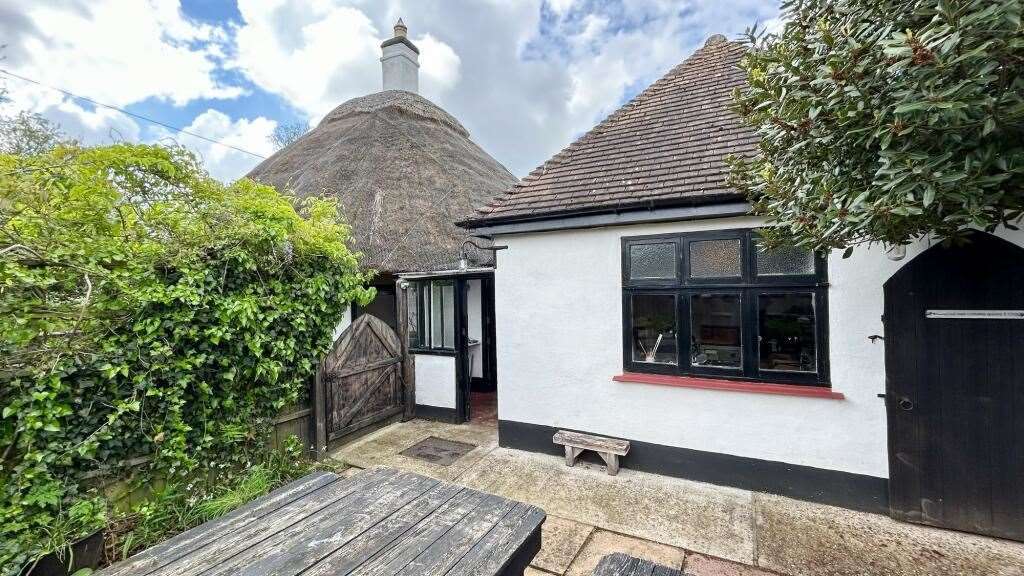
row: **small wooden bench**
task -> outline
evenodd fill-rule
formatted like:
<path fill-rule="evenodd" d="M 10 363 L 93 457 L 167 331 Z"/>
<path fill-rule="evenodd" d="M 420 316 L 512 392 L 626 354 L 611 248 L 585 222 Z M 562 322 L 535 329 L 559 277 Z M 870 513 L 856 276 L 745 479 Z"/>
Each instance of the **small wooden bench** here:
<path fill-rule="evenodd" d="M 583 450 L 590 450 L 595 452 L 605 461 L 608 475 L 617 475 L 619 468 L 619 456 L 625 456 L 631 447 L 629 441 L 561 430 L 554 434 L 553 443 L 564 446 L 566 465 L 570 467 L 574 466 L 576 460 Z"/>
<path fill-rule="evenodd" d="M 645 560 L 629 556 L 623 553 L 614 553 L 603 557 L 592 573 L 592 576 L 685 576 L 681 571 Z"/>

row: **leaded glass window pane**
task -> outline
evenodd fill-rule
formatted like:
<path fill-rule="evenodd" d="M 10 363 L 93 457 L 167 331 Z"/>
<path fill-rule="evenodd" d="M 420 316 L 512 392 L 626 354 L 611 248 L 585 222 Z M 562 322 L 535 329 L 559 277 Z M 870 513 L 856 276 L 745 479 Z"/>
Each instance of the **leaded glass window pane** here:
<path fill-rule="evenodd" d="M 758 295 L 758 319 L 760 350 L 759 365 L 762 370 L 808 372 L 816 372 L 816 352 L 814 295 L 809 293 L 783 293 Z"/>
<path fill-rule="evenodd" d="M 689 243 L 690 273 L 691 278 L 738 278 L 742 275 L 741 258 L 741 239 L 721 239 L 717 240 L 694 241 Z"/>
<path fill-rule="evenodd" d="M 742 310 L 740 297 L 735 294 L 696 294 L 691 297 L 691 361 L 694 366 L 736 368 L 742 367 Z"/>
<path fill-rule="evenodd" d="M 757 275 L 762 276 L 807 275 L 815 274 L 815 260 L 813 252 L 802 247 L 790 246 L 781 246 L 768 250 L 759 245 L 756 256 L 757 266 Z"/>
<path fill-rule="evenodd" d="M 644 244 L 634 244 L 630 246 L 630 278 L 635 279 L 671 279 L 676 277 L 676 243 L 646 243 Z"/>
<path fill-rule="evenodd" d="M 635 294 L 631 298 L 632 357 L 634 362 L 665 364 L 678 364 L 676 329 L 676 299 L 674 295 Z"/>

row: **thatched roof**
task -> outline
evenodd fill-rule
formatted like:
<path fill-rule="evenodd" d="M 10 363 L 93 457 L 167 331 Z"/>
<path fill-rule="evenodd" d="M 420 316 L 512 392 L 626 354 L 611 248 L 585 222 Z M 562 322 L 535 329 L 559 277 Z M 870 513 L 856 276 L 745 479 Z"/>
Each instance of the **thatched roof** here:
<path fill-rule="evenodd" d="M 497 194 L 510 187 L 517 179 L 469 138 L 469 133 L 456 119 L 431 102 L 411 92 L 387 91 L 349 100 L 329 113 L 316 128 L 258 165 L 248 176 L 303 196 L 329 194 L 338 197 L 346 219 L 353 228 L 354 248 L 364 254 L 363 265 L 385 272 L 431 271 L 456 268 L 461 244 L 468 235 L 453 223 L 470 216 Z M 472 253 L 478 264 L 490 264 L 490 253 Z"/>

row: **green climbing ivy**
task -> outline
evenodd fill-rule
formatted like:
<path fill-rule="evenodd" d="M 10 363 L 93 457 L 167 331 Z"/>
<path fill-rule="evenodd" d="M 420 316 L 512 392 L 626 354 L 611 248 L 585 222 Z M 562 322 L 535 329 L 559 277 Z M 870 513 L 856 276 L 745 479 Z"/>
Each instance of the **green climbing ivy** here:
<path fill-rule="evenodd" d="M 276 414 L 304 393 L 317 361 L 331 343 L 332 330 L 350 301 L 367 302 L 374 295 L 346 242 L 350 234 L 333 201 L 316 197 L 300 200 L 245 179 L 227 186 L 210 178 L 187 150 L 158 146 L 118 145 L 92 148 L 62 146 L 33 156 L 0 154 L 0 430 L 0 574 L 12 573 L 46 548 L 39 536 L 77 503 L 94 498 L 94 477 L 117 475 L 128 463 L 145 462 L 140 478 L 194 478 L 214 468 L 245 467 L 265 446 Z"/>

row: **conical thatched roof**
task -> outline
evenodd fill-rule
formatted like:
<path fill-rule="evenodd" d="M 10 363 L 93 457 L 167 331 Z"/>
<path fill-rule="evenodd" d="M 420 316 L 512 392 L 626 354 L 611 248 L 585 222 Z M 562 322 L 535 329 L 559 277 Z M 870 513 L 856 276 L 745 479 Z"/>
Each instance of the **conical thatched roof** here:
<path fill-rule="evenodd" d="M 467 131 L 456 119 L 431 102 L 411 92 L 387 91 L 349 100 L 329 113 L 316 128 L 258 165 L 248 176 L 303 196 L 329 194 L 338 197 L 346 218 L 353 229 L 354 248 L 364 253 L 363 265 L 385 272 L 428 271 L 456 268 L 460 247 L 467 235 L 453 223 L 471 216 L 497 194 L 510 187 L 517 179 L 471 140 Z M 489 253 L 470 253 L 482 265 L 493 261 Z"/>

